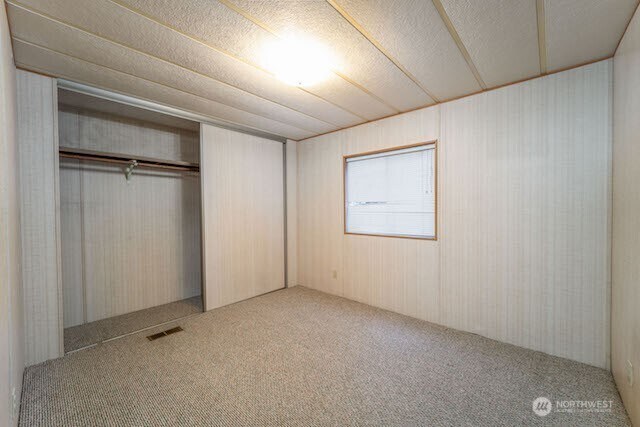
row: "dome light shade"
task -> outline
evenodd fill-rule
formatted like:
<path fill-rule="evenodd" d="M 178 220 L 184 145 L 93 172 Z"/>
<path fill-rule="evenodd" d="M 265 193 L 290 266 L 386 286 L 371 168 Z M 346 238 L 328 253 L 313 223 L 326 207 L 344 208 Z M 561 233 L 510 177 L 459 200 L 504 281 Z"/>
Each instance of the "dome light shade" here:
<path fill-rule="evenodd" d="M 289 38 L 277 41 L 265 47 L 262 58 L 263 66 L 277 78 L 285 83 L 296 86 L 312 86 L 328 78 L 332 69 L 335 65 L 331 54 L 325 47 L 315 42 L 298 38 Z"/>

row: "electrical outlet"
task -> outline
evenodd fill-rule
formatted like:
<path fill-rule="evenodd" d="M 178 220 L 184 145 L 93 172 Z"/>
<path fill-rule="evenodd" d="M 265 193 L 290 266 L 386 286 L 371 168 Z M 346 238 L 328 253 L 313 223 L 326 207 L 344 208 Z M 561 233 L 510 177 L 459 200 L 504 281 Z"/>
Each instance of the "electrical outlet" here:
<path fill-rule="evenodd" d="M 630 360 L 627 360 L 626 367 L 627 381 L 629 386 L 633 388 L 634 377 L 633 366 Z"/>
<path fill-rule="evenodd" d="M 333 279 L 337 279 L 337 272 L 338 271 L 334 270 L 332 272 L 332 277 Z"/>

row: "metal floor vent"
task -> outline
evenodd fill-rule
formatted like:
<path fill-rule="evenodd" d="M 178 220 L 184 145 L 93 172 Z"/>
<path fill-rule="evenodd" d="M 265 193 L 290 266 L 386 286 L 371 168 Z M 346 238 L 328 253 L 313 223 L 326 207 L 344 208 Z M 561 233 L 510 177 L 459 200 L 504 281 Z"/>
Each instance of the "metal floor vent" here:
<path fill-rule="evenodd" d="M 149 336 L 146 337 L 151 341 L 179 332 L 184 330 L 179 326 L 172 328 Z"/>

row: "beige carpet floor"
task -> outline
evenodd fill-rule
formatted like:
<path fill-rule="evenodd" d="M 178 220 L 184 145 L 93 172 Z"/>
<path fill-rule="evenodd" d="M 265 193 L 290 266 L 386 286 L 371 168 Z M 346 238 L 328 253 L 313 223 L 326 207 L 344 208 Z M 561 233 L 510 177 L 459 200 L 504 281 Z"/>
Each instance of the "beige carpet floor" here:
<path fill-rule="evenodd" d="M 609 371 L 486 339 L 300 287 L 275 292 L 176 322 L 185 330 L 150 342 L 145 337 L 155 331 L 135 334 L 32 367 L 25 371 L 20 426 L 362 426 L 368 425 L 405 426 L 630 425 Z M 532 401 L 542 395 L 552 400 L 612 400 L 612 412 L 551 413 L 543 418 L 532 413 Z"/>
<path fill-rule="evenodd" d="M 121 315 L 64 329 L 64 344 L 65 352 L 69 352 L 116 337 L 169 321 L 202 312 L 202 301 L 201 296 L 195 297 Z"/>

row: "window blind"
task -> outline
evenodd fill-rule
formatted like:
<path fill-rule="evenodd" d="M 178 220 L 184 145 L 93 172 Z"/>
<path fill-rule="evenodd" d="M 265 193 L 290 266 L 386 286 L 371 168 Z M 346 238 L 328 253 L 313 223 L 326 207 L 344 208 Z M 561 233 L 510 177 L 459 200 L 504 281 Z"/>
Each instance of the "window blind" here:
<path fill-rule="evenodd" d="M 435 145 L 423 146 L 347 158 L 345 176 L 346 231 L 351 233 L 414 237 L 435 237 Z"/>

